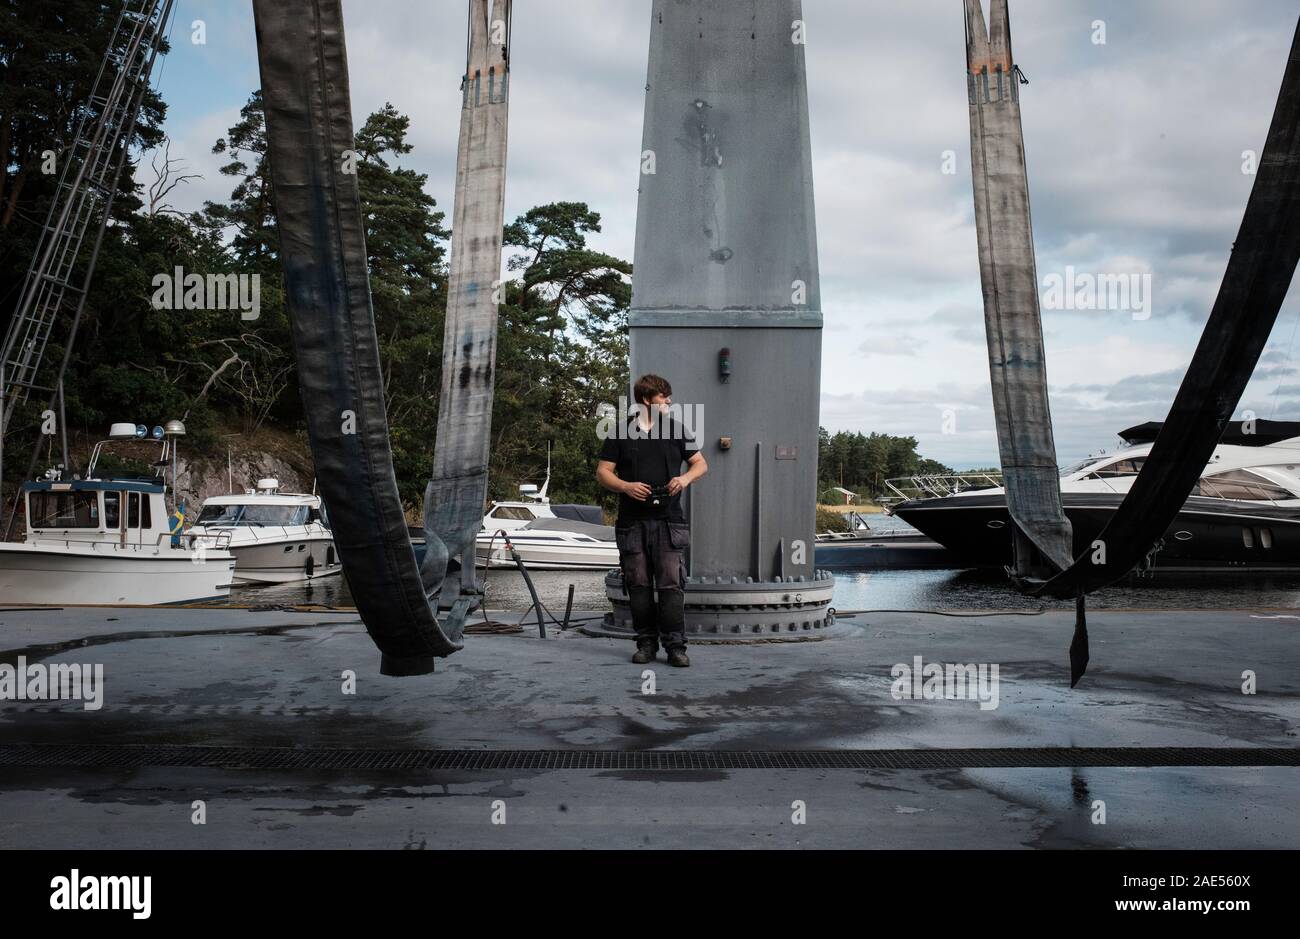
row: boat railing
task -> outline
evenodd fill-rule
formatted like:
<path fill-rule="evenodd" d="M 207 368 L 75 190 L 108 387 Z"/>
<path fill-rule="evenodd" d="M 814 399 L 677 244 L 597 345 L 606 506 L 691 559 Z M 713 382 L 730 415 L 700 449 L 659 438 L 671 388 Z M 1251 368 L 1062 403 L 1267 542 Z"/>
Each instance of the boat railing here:
<path fill-rule="evenodd" d="M 198 533 L 182 532 L 174 534 L 163 534 L 159 536 L 159 543 L 164 538 L 178 540 L 179 545 L 188 544 L 188 550 L 194 550 L 200 547 L 222 551 L 229 551 L 233 532 L 225 531 L 207 533 Z"/>
<path fill-rule="evenodd" d="M 196 537 L 212 537 L 223 533 L 229 540 L 236 532 L 256 542 L 309 539 L 329 534 L 329 530 L 319 522 L 311 522 L 298 525 L 244 524 L 235 525 L 203 524 L 196 523 L 196 527 L 205 528 L 204 532 L 196 533 Z"/>
<path fill-rule="evenodd" d="M 853 510 L 846 513 L 846 520 L 852 533 L 870 530 L 870 526 L 865 518 L 857 510 Z"/>
<path fill-rule="evenodd" d="M 941 498 L 968 491 L 998 487 L 1002 485 L 1001 473 L 975 473 L 971 474 L 926 474 L 885 479 L 886 492 L 876 498 L 887 511 L 901 502 L 916 499 Z"/>
<path fill-rule="evenodd" d="M 190 551 L 228 551 L 230 544 L 230 534 L 225 532 L 202 534 L 178 533 L 174 534 L 165 532 L 159 533 L 152 544 L 142 541 L 122 541 L 111 532 L 102 533 L 105 537 L 93 538 L 48 537 L 37 531 L 35 541 L 41 543 L 62 543 L 66 547 L 77 545 L 89 545 L 96 548 L 103 547 L 113 550 L 131 549 L 136 550 L 145 550 L 152 549 L 156 553 L 164 546 L 162 542 L 167 541 L 167 546 Z"/>

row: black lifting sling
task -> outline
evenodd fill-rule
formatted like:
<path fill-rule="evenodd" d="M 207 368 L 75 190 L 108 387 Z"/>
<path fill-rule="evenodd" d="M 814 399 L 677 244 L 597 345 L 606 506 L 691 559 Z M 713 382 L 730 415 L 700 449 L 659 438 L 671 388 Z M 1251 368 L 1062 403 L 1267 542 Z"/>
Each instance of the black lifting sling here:
<path fill-rule="evenodd" d="M 369 284 L 363 223 L 356 174 L 344 172 L 344 154 L 354 143 L 340 0 L 285 3 L 280 0 L 254 0 L 254 13 L 287 308 L 292 326 L 300 386 L 320 491 L 329 512 L 335 544 L 360 616 L 382 654 L 381 671 L 392 676 L 431 673 L 435 656 L 446 656 L 463 647 L 440 627 L 418 571 L 393 470 Z"/>
<path fill-rule="evenodd" d="M 1300 26 L 1298 22 L 1264 151 L 1220 290 L 1196 350 L 1170 410 L 1144 464 L 1125 499 L 1098 538 L 1105 550 L 1086 549 L 1070 568 L 1048 581 L 1038 592 L 1060 598 L 1074 598 L 1120 579 L 1143 560 L 1175 519 L 1217 446 L 1270 334 L 1300 258 Z"/>

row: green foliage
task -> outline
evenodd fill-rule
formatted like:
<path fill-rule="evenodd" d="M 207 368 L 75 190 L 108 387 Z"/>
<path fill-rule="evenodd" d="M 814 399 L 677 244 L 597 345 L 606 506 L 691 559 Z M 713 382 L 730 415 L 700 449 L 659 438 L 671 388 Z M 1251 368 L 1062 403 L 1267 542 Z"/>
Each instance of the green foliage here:
<path fill-rule="evenodd" d="M 219 171 L 231 181 L 230 196 L 186 217 L 167 206 L 186 177 L 165 148 L 163 101 L 150 93 L 133 144 L 148 151 L 124 172 L 113 225 L 107 229 L 67 374 L 66 407 L 73 438 L 98 440 L 113 420 L 154 424 L 180 416 L 187 424 L 186 452 L 198 457 L 223 457 L 222 435 L 236 427 L 249 434 L 263 425 L 300 434 L 304 425 L 283 289 L 272 177 L 261 92 L 252 92 L 235 122 L 211 149 L 226 159 Z M 597 408 L 626 389 L 630 263 L 588 248 L 587 236 L 600 232 L 600 215 L 581 202 L 557 202 L 529 209 L 502 231 L 510 273 L 500 310 L 490 474 L 493 497 L 512 497 L 523 481 L 541 482 L 550 449 L 554 500 L 613 503 L 594 481 Z M 403 499 L 413 508 L 421 500 L 435 444 L 447 286 L 447 228 L 423 175 L 399 165 L 411 151 L 409 118 L 388 102 L 363 122 L 354 140 L 367 247 L 370 283 L 395 467 Z M 0 284 L 0 317 L 7 325 L 52 196 L 55 181 L 38 170 L 43 150 L 66 151 L 120 8 L 109 0 L 67 0 L 59 4 L 0 2 Z M 156 308 L 154 299 L 169 294 L 158 278 L 183 274 L 257 275 L 260 287 L 259 317 L 245 321 L 237 310 Z M 11 479 L 20 476 L 37 437 L 44 402 L 33 399 L 15 415 L 5 467 Z M 62 357 L 68 319 L 62 317 L 46 352 L 46 372 Z"/>
<path fill-rule="evenodd" d="M 16 259 L 9 255 L 11 228 L 26 229 L 17 243 L 34 245 L 37 231 L 30 224 L 37 219 L 43 220 L 59 175 L 40 172 L 45 150 L 54 150 L 57 170 L 63 169 L 122 6 L 117 0 L 62 0 L 58 3 L 8 1 L 0 5 L 0 231 L 4 273 L 25 269 L 31 250 Z M 155 146 L 161 139 L 165 105 L 152 89 L 145 96 L 130 146 Z M 114 213 L 125 218 L 138 204 L 131 167 L 125 168 Z M 5 318 L 16 298 L 5 297 Z"/>
<path fill-rule="evenodd" d="M 850 530 L 846 517 L 841 513 L 830 510 L 819 505 L 816 510 L 815 531 L 819 533 L 826 532 L 846 532 Z"/>
<path fill-rule="evenodd" d="M 229 161 L 219 171 L 237 182 L 227 203 L 206 202 L 204 210 L 195 221 L 214 231 L 229 235 L 229 247 L 233 255 L 264 270 L 272 269 L 278 249 L 278 239 L 275 224 L 274 199 L 261 89 L 252 94 L 240 112 L 240 121 L 213 145 L 212 152 L 231 156 Z"/>
<path fill-rule="evenodd" d="M 444 213 L 436 209 L 437 202 L 425 192 L 426 175 L 392 165 L 396 158 L 412 151 L 406 139 L 410 121 L 389 103 L 369 117 L 355 136 L 358 182 L 365 222 L 371 293 L 383 375 L 394 463 L 403 499 L 413 507 L 421 501 L 429 470 L 436 432 L 446 294 Z"/>
<path fill-rule="evenodd" d="M 613 497 L 595 483 L 594 468 L 600 444 L 596 431 L 598 405 L 615 400 L 627 385 L 627 308 L 630 302 L 630 263 L 587 248 L 586 234 L 600 231 L 600 216 L 583 203 L 561 202 L 533 208 L 504 228 L 504 244 L 514 250 L 507 267 L 523 276 L 509 285 L 500 314 L 496 392 L 493 417 L 494 437 L 490 473 L 495 498 L 511 497 L 522 480 L 540 481 L 545 472 L 547 441 L 552 444 L 552 500 L 614 505 Z"/>
<path fill-rule="evenodd" d="M 823 428 L 819 428 L 819 491 L 836 486 L 874 496 L 884 492 L 886 479 L 921 474 L 951 474 L 953 470 L 936 461 L 920 457 L 916 451 L 917 441 L 912 436 L 901 437 L 877 433 L 866 435 L 841 431 L 832 436 Z"/>
<path fill-rule="evenodd" d="M 0 332 L 7 332 L 62 171 L 69 160 L 78 125 L 98 118 L 88 100 L 122 6 L 117 0 L 68 0 L 58 3 L 9 2 L 0 4 Z M 95 417 L 97 409 L 81 403 L 95 397 L 80 387 L 87 333 L 94 337 L 101 310 L 120 300 L 121 291 L 133 284 L 138 273 L 130 244 L 130 226 L 142 203 L 137 196 L 136 167 L 130 160 L 123 167 L 113 208 L 114 224 L 106 230 L 98 268 L 65 391 L 70 423 L 87 414 Z M 6 475 L 11 479 L 21 477 L 38 436 L 48 395 L 39 391 L 15 411 L 7 441 Z M 129 147 L 151 147 L 161 142 L 165 105 L 152 89 L 146 93 Z M 45 363 L 58 363 L 63 357 L 68 321 L 59 323 L 46 350 Z M 38 378 L 52 384 L 54 369 L 48 368 Z M 44 172 L 48 153 L 54 154 L 53 173 Z M 73 282 L 79 284 L 85 263 L 74 269 Z"/>

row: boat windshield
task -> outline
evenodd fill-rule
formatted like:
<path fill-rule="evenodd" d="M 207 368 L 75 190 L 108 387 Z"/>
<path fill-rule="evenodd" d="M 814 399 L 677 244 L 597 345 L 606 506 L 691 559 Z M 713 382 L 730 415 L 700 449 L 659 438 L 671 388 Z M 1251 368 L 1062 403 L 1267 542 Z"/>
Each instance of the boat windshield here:
<path fill-rule="evenodd" d="M 1070 465 L 1060 470 L 1059 474 L 1061 478 L 1065 478 L 1081 471 L 1098 460 L 1094 457 L 1090 457 Z"/>
<path fill-rule="evenodd" d="M 505 505 L 498 505 L 489 514 L 490 518 L 529 521 L 534 520 L 537 516 L 532 511 L 525 507 Z"/>
<path fill-rule="evenodd" d="M 100 528 L 98 494 L 93 492 L 70 492 L 36 491 L 29 494 L 30 527 L 37 530 L 44 529 Z"/>
<path fill-rule="evenodd" d="M 216 526 L 284 526 L 306 524 L 308 512 L 308 506 L 247 504 L 205 505 L 196 524 Z"/>
<path fill-rule="evenodd" d="M 1145 461 L 1145 455 L 1113 461 L 1102 466 L 1087 475 L 1087 479 L 1095 479 L 1130 476 L 1138 475 Z M 1072 464 L 1059 471 L 1060 478 L 1065 478 L 1076 474 L 1098 463 L 1102 462 L 1104 458 L 1092 457 Z"/>

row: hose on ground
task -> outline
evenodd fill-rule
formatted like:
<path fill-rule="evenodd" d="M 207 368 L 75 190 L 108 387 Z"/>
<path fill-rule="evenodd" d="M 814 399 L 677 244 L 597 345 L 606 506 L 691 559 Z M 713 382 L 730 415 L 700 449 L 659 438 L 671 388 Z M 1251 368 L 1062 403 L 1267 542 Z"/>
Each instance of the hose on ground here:
<path fill-rule="evenodd" d="M 541 638 L 546 638 L 543 614 L 562 631 L 573 628 L 582 623 L 595 619 L 603 619 L 604 613 L 573 617 L 567 613 L 563 622 L 559 619 L 541 602 L 525 564 L 509 539 L 508 533 L 503 529 L 498 529 L 491 537 L 484 560 L 484 601 L 486 605 L 487 589 L 487 579 L 493 546 L 498 535 L 502 537 L 504 545 L 510 550 L 512 559 L 523 576 L 533 601 L 518 619 L 521 624 L 532 610 L 538 610 L 538 627 Z M 570 592 L 569 603 L 571 604 L 572 592 Z M 486 624 L 486 608 L 484 607 L 485 619 Z"/>
<path fill-rule="evenodd" d="M 1024 616 L 1038 616 L 1050 611 L 1045 606 L 1032 610 L 996 610 L 969 612 L 960 612 L 937 610 L 907 609 L 892 609 L 834 610 L 835 618 L 849 617 L 865 614 L 877 614 L 881 613 L 931 615 L 944 616 L 958 618 L 971 618 L 993 616 L 1017 615 Z"/>

